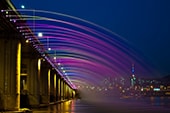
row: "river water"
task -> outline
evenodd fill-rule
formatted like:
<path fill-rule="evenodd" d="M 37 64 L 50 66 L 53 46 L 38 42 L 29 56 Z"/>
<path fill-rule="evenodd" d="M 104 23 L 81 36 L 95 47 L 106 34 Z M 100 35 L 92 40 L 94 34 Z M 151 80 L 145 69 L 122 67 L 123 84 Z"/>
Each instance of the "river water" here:
<path fill-rule="evenodd" d="M 79 100 L 81 99 L 67 101 L 63 103 L 58 104 L 47 107 L 37 109 L 33 109 L 33 113 L 170 113 L 170 97 L 151 97 L 133 98 L 123 98 L 119 99 L 108 97 L 110 98 L 98 99 L 90 99 L 92 100 L 84 99 Z"/>

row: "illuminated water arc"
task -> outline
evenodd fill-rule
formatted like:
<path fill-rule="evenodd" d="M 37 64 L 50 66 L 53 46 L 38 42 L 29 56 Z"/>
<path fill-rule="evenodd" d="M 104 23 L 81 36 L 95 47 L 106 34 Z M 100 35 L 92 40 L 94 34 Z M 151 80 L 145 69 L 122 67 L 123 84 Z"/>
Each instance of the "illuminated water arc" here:
<path fill-rule="evenodd" d="M 86 31 L 85 31 L 92 32 L 92 33 L 95 33 L 96 35 L 99 35 L 99 32 L 96 33 L 96 30 L 90 28 L 88 28 L 84 26 L 81 26 L 82 25 L 74 24 L 74 23 L 66 22 L 67 21 L 57 20 L 58 19 L 46 18 L 46 17 L 38 17 L 38 16 L 35 17 L 42 19 L 42 20 L 46 20 L 46 21 L 53 21 L 54 22 L 64 23 L 65 24 L 71 25 L 75 27 L 77 27 Z M 33 21 L 34 19 L 37 20 L 37 19 L 35 19 L 34 15 L 33 18 L 29 20 L 32 20 Z M 114 42 L 114 44 L 116 44 L 117 46 L 119 46 L 117 43 Z M 107 38 L 108 40 L 109 38 Z M 111 41 L 110 39 L 109 41 Z M 114 41 L 116 41 L 115 39 Z M 95 31 L 95 32 L 94 31 Z M 101 34 L 101 33 L 100 34 Z M 106 35 L 105 35 L 106 36 Z M 101 37 L 102 37 L 102 36 Z M 108 37 L 108 36 L 107 36 Z M 116 37 L 115 38 L 116 38 Z M 113 42 L 113 41 L 112 41 Z M 113 43 L 112 43 L 113 44 Z M 120 44 L 120 43 L 119 43 Z M 121 47 L 121 46 L 120 47 Z"/>
<path fill-rule="evenodd" d="M 53 32 L 57 31 L 58 32 L 60 28 L 61 30 L 59 31 L 65 34 L 69 34 L 72 35 L 76 36 L 75 35 L 80 37 L 84 36 L 87 37 L 85 36 L 90 37 L 88 35 L 81 32 L 80 32 L 70 29 L 62 27 L 49 25 L 47 24 L 39 24 L 37 25 L 36 23 L 36 28 L 38 32 L 38 30 L 42 31 L 40 30 L 44 31 L 48 31 L 49 33 L 49 31 Z M 45 29 L 41 29 L 44 28 L 45 25 L 46 27 Z M 31 28 L 34 26 L 30 26 Z M 54 30 L 55 29 L 57 30 Z"/>
<path fill-rule="evenodd" d="M 114 76 L 114 77 L 118 76 L 119 73 L 120 75 L 120 70 L 116 71 L 116 69 L 111 68 L 113 69 L 111 69 L 101 64 L 96 64 L 99 62 L 94 62 L 94 63 L 93 65 L 91 61 L 90 64 L 82 61 L 79 61 L 77 58 L 75 62 L 73 61 L 75 63 L 70 63 L 69 65 L 70 60 L 68 57 L 67 60 L 63 62 L 61 62 L 65 65 L 66 71 L 68 71 L 68 76 L 70 75 L 69 72 L 70 74 L 71 70 L 74 70 L 75 73 L 80 73 L 78 74 L 83 75 L 90 76 L 92 78 L 97 78 L 98 75 L 98 78 L 103 78 L 109 76 Z M 97 74 L 88 73 L 90 72 L 86 72 L 89 71 L 93 72 L 93 71 Z M 88 70 L 87 71 L 81 71 L 83 70 L 81 69 L 85 69 Z M 77 68 L 75 71 L 76 66 Z M 81 73 L 84 72 L 86 73 Z M 118 67 L 117 69 L 119 69 Z M 124 76 L 123 74 L 122 76 Z M 65 63 L 66 62 L 68 63 Z M 68 70 L 67 69 L 68 67 Z"/>
<path fill-rule="evenodd" d="M 96 24 L 89 21 L 85 20 L 84 19 L 69 15 L 61 13 L 55 12 L 44 10 L 39 10 L 35 9 L 37 10 L 33 9 L 17 9 L 15 10 L 5 10 L 8 11 L 14 11 L 18 12 L 18 11 L 22 13 L 23 12 L 30 12 L 34 13 L 33 15 L 32 13 L 33 17 L 35 15 L 35 11 L 36 12 L 49 14 L 63 16 L 63 17 L 72 18 L 73 20 L 77 20 L 83 22 L 83 23 L 87 23 L 93 26 L 96 26 L 98 28 L 104 29 L 103 30 L 108 32 L 124 40 L 125 40 L 125 39 L 121 37 L 121 36 L 106 28 Z"/>
<path fill-rule="evenodd" d="M 82 76 L 76 75 L 77 73 L 76 74 L 75 72 L 75 76 L 69 76 L 70 81 L 74 83 L 73 81 L 79 81 L 79 83 L 81 83 L 81 82 L 85 85 L 91 85 L 89 84 L 93 85 L 97 85 L 95 86 L 101 85 L 102 81 L 101 79 L 89 77 L 90 76 Z M 92 83 L 92 81 L 93 81 L 93 82 Z M 79 84 L 79 85 L 80 85 L 80 84 Z"/>
<path fill-rule="evenodd" d="M 103 74 L 101 73 L 105 73 L 113 71 L 113 69 L 111 69 L 103 65 L 101 64 L 103 63 L 97 62 L 88 61 L 91 63 L 86 63 L 88 62 L 81 59 L 76 59 L 76 61 L 72 60 L 74 61 L 69 61 L 72 59 L 67 58 L 67 61 L 64 61 L 63 63 L 65 66 L 65 70 L 69 72 L 74 71 L 74 72 L 78 71 L 82 72 L 81 71 L 85 69 L 86 70 L 93 71 L 99 74 L 99 73 Z M 101 70 L 98 70 L 99 69 Z"/>
<path fill-rule="evenodd" d="M 81 52 L 78 50 L 76 50 L 77 48 L 81 50 L 83 50 L 79 47 L 72 48 L 75 46 L 73 45 L 72 45 L 68 47 L 67 48 L 68 44 L 64 45 L 66 47 L 62 48 L 60 47 L 63 46 L 59 44 L 58 48 L 57 46 L 55 47 L 59 49 L 56 51 L 60 51 L 60 48 L 64 50 L 66 52 L 67 50 L 69 55 L 70 54 L 72 54 L 81 53 L 81 55 L 83 55 L 83 53 L 88 54 L 88 56 L 92 56 L 91 57 L 91 58 L 87 58 L 86 56 L 87 61 L 88 60 L 92 58 L 95 58 L 96 59 L 97 58 L 96 55 L 102 55 L 103 58 L 104 56 L 107 60 L 109 59 L 112 61 L 114 60 L 111 60 L 112 58 L 107 57 L 109 56 L 105 56 L 108 54 L 105 55 L 104 51 L 103 53 L 100 53 L 100 51 L 94 54 L 96 56 L 89 55 L 90 52 L 91 51 L 86 50 L 85 52 L 84 50 Z M 115 56 L 114 54 L 114 59 L 116 59 L 117 53 Z M 69 52 L 70 50 L 72 52 L 70 53 Z M 84 59 L 84 58 L 80 56 L 80 57 Z M 87 46 L 82 45 L 85 47 Z M 100 60 L 97 61 L 100 62 Z M 111 66 L 112 65 L 108 66 L 111 67 Z M 95 51 L 97 51 L 96 49 Z M 119 55 L 118 57 L 120 57 Z M 104 60 L 103 62 L 105 62 Z M 120 63 L 119 61 L 118 63 Z M 101 60 L 102 62 L 102 59 Z"/>
<path fill-rule="evenodd" d="M 69 78 L 71 82 L 74 81 L 79 81 L 87 84 L 91 84 L 91 81 L 93 81 L 93 84 L 99 85 L 101 82 L 103 77 L 100 77 L 96 75 L 95 77 L 91 76 L 89 76 L 88 77 L 87 72 L 81 72 L 82 73 L 77 72 L 79 73 L 75 72 L 69 72 L 67 76 Z M 89 73 L 92 75 L 94 75 L 95 72 L 88 72 Z M 85 70 L 84 68 L 84 71 L 88 71 L 90 70 Z"/>
<path fill-rule="evenodd" d="M 109 73 L 107 72 L 109 71 L 105 70 L 101 72 L 102 71 L 97 72 L 91 69 L 91 70 L 88 68 L 78 67 L 80 68 L 75 69 L 77 68 L 73 68 L 66 70 L 68 71 L 68 75 L 66 76 L 73 77 L 74 76 L 82 78 L 86 78 L 88 80 L 89 79 L 93 80 L 97 80 L 97 82 L 100 82 L 100 84 L 103 79 L 104 78 L 109 76 L 112 77 L 110 76 L 115 77 L 120 77 L 116 75 L 113 75 L 113 73 Z"/>
<path fill-rule="evenodd" d="M 66 76 L 73 77 L 78 77 L 83 79 L 95 81 L 96 79 L 96 82 L 102 81 L 103 77 L 104 76 L 100 76 L 96 73 L 92 71 L 84 69 L 81 69 L 81 73 L 80 71 L 76 71 L 74 70 L 69 72 L 69 75 Z M 89 75 L 93 75 L 94 76 L 89 76 Z"/>
<path fill-rule="evenodd" d="M 57 37 L 58 41 L 60 38 L 61 37 Z M 71 47 L 72 46 L 73 48 L 74 45 L 69 46 Z M 75 41 L 74 40 L 74 43 L 77 44 L 79 43 L 75 43 Z M 69 44 L 64 45 L 67 46 Z M 81 45 L 84 46 L 86 45 Z M 82 44 L 81 42 L 80 44 Z M 51 38 L 51 37 L 50 36 L 50 38 Z M 54 36 L 54 38 L 55 38 L 55 37 Z M 63 37 L 62 38 L 63 40 Z M 69 41 L 70 41 L 70 40 L 69 39 Z M 52 44 L 52 43 L 51 42 L 51 44 Z M 61 45 L 60 44 L 60 46 L 61 46 Z M 57 47 L 56 46 L 56 48 L 57 48 Z M 96 51 L 97 51 L 97 50 L 96 49 Z M 99 50 L 99 52 L 100 52 L 100 51 Z M 105 52 L 106 52 L 106 51 L 105 50 Z M 117 54 L 118 54 L 118 53 L 117 52 Z"/>
<path fill-rule="evenodd" d="M 70 47 L 70 48 L 74 46 L 73 45 L 71 46 Z M 67 45 L 67 44 L 66 43 L 66 45 Z M 60 44 L 60 46 L 61 46 L 61 45 Z M 56 46 L 56 48 L 57 48 L 57 47 Z M 59 48 L 59 47 L 58 46 L 58 48 Z"/>
<path fill-rule="evenodd" d="M 104 45 L 103 43 L 102 45 Z M 108 45 L 107 44 L 107 46 L 108 46 Z"/>
<path fill-rule="evenodd" d="M 101 28 L 119 37 L 119 38 L 122 36 L 120 36 L 105 28 L 101 26 L 97 25 L 93 23 L 79 18 L 68 15 L 54 12 L 41 10 L 37 10 L 27 9 L 22 10 L 24 9 L 16 9 L 19 11 L 30 11 L 35 13 L 36 12 L 46 13 L 50 14 L 48 13 L 52 14 L 59 15 L 71 18 L 78 20 L 83 22 L 88 23 L 95 26 L 99 28 Z M 123 39 L 123 38 L 122 37 L 122 39 Z"/>
<path fill-rule="evenodd" d="M 75 44 L 76 45 L 79 43 L 75 43 L 75 40 L 73 45 L 72 45 L 68 48 L 74 47 L 74 44 Z M 59 41 L 60 38 L 61 37 L 57 37 Z M 63 46 L 65 46 L 69 45 L 67 44 L 65 45 Z M 115 51 L 113 52 L 117 54 L 119 54 L 115 52 Z M 102 51 L 97 51 L 99 52 L 100 52 Z M 81 45 L 84 46 L 86 45 Z M 55 47 L 58 48 L 60 47 Z M 94 50 L 96 51 L 98 50 Z M 51 37 L 50 36 L 50 38 L 51 38 Z M 63 40 L 63 37 L 62 38 Z M 52 43 L 51 42 L 51 44 L 52 44 Z M 60 46 L 61 46 L 61 45 L 60 44 Z M 78 48 L 78 47 L 77 46 L 77 48 Z M 92 49 L 92 48 L 91 47 L 91 49 Z M 105 52 L 106 52 L 106 51 L 105 50 Z"/>
<path fill-rule="evenodd" d="M 68 60 L 70 56 L 70 58 L 76 58 L 76 60 L 80 59 L 84 59 L 89 61 L 94 62 L 97 64 L 100 63 L 102 65 L 104 65 L 110 68 L 113 68 L 112 64 L 106 60 L 99 58 L 101 57 L 97 58 L 97 56 L 87 55 L 89 56 L 85 56 L 82 54 L 80 54 L 69 52 L 66 53 L 62 55 L 61 53 L 59 56 L 64 56 L 62 57 L 67 56 Z M 112 63 L 114 60 L 115 64 L 117 63 L 118 65 L 120 62 L 118 60 L 114 59 L 113 61 L 112 59 Z M 85 53 L 84 53 L 85 55 L 87 54 Z M 95 56 L 95 60 L 94 58 Z M 66 62 L 68 62 L 67 60 Z"/>
<path fill-rule="evenodd" d="M 89 85 L 90 86 L 95 85 L 99 85 L 101 84 L 96 84 L 81 78 L 75 77 L 69 78 L 71 79 L 71 83 L 72 82 L 77 86 L 81 86 L 81 87 Z"/>
<path fill-rule="evenodd" d="M 105 69 L 104 68 L 103 66 L 99 67 L 100 66 L 96 64 L 92 65 L 91 61 L 90 63 L 91 67 L 89 66 L 87 66 L 88 65 L 84 62 L 81 63 L 85 65 L 87 65 L 84 67 L 82 66 L 79 64 L 81 61 L 79 63 L 78 61 L 80 60 L 75 61 L 77 62 L 78 62 L 79 65 L 78 65 L 77 66 L 73 64 L 76 64 L 74 61 L 74 63 L 71 63 L 71 67 L 67 61 L 64 61 L 68 63 L 66 64 L 63 62 L 65 64 L 65 68 L 67 72 L 68 70 L 68 77 L 70 75 L 69 72 L 70 74 L 71 70 L 74 70 L 75 74 L 76 73 L 78 73 L 82 76 L 83 75 L 89 76 L 92 78 L 97 78 L 97 75 L 99 78 L 100 76 L 98 75 L 102 75 L 101 78 L 104 77 L 108 76 L 109 74 L 110 76 L 114 74 L 113 72 L 111 73 Z M 96 72 L 96 74 L 91 74 L 93 73 L 89 74 L 90 73 L 86 71 L 82 71 L 82 69 L 85 69 L 89 71 L 94 72 L 92 71 Z M 95 65 L 99 66 L 96 68 L 101 70 L 100 71 L 98 70 L 93 69 L 92 67 L 95 67 Z M 103 68 L 104 70 L 103 72 L 99 72 L 102 71 Z M 76 69 L 75 68 L 75 67 L 79 67 Z M 67 60 L 69 61 L 68 57 Z M 86 73 L 81 73 L 84 72 Z M 76 71 L 75 73 L 75 69 Z M 93 75 L 92 77 L 91 75 L 92 75 Z M 95 77 L 94 75 L 96 75 Z M 87 68 L 88 67 L 90 68 Z M 105 71 L 107 72 L 104 72 Z"/>
<path fill-rule="evenodd" d="M 40 16 L 32 16 L 33 18 L 32 17 L 31 19 L 29 15 L 28 21 L 35 21 L 35 23 L 32 29 L 35 30 L 39 30 L 39 27 L 44 27 L 42 26 L 45 25 L 44 28 L 46 29 L 44 38 L 49 38 L 52 49 L 56 50 L 57 52 L 56 56 L 57 58 L 57 63 L 59 59 L 62 63 L 69 75 L 69 71 L 72 75 L 78 76 L 77 79 L 81 79 L 81 77 L 83 77 L 87 75 L 92 78 L 87 78 L 91 83 L 96 77 L 103 77 L 99 75 L 103 68 L 103 73 L 121 73 L 121 71 L 131 74 L 130 73 L 131 64 L 135 62 L 136 65 L 140 64 L 140 62 L 136 61 L 139 58 L 130 50 L 128 50 L 126 43 L 119 37 L 116 35 L 107 34 L 106 31 L 99 30 L 98 27 L 96 31 L 96 29 L 85 26 L 86 23 L 82 25 L 79 25 L 75 23 L 69 22 L 65 20 L 61 20 L 52 18 L 48 18 Z M 42 20 L 54 22 L 54 26 L 56 23 L 56 27 L 49 24 L 42 24 L 37 24 L 38 20 L 38 18 Z M 82 66 L 78 63 L 85 63 L 85 61 L 89 61 L 99 66 L 98 67 L 90 68 L 90 65 L 86 64 L 85 66 Z M 49 53 L 49 57 L 50 61 L 53 61 L 54 52 L 53 52 L 46 50 L 47 53 Z M 48 30 L 49 28 L 52 29 L 56 28 L 60 29 L 60 32 L 60 33 L 53 31 Z M 39 39 L 46 49 L 47 49 L 47 45 L 44 41 L 39 38 Z M 72 58 L 77 59 L 74 61 L 74 65 L 69 64 L 69 60 L 72 60 Z M 57 25 L 58 23 L 62 23 L 62 24 Z M 28 25 L 32 26 L 31 25 L 30 22 Z M 70 26 L 74 26 L 75 27 L 70 27 Z M 64 25 L 62 28 L 63 23 L 64 24 Z M 61 31 L 62 29 L 63 31 L 62 33 Z M 60 37 L 57 36 L 59 35 Z M 70 38 L 72 39 L 67 39 Z M 125 70 L 120 70 L 123 69 Z"/>

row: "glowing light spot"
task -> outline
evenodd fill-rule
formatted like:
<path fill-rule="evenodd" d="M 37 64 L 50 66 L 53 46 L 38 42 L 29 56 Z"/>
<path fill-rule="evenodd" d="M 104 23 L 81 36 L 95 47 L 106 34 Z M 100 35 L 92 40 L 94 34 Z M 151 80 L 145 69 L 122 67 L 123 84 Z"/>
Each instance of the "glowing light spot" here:
<path fill-rule="evenodd" d="M 152 90 L 156 91 L 160 91 L 160 88 L 155 88 Z"/>
<path fill-rule="evenodd" d="M 26 43 L 29 43 L 29 40 L 27 38 Z"/>
<path fill-rule="evenodd" d="M 20 8 L 25 9 L 25 6 L 23 5 L 20 6 L 22 7 Z"/>
<path fill-rule="evenodd" d="M 51 49 L 52 48 L 48 48 L 49 52 Z"/>
<path fill-rule="evenodd" d="M 43 37 L 43 35 L 40 31 L 40 33 L 38 33 L 38 37 Z"/>

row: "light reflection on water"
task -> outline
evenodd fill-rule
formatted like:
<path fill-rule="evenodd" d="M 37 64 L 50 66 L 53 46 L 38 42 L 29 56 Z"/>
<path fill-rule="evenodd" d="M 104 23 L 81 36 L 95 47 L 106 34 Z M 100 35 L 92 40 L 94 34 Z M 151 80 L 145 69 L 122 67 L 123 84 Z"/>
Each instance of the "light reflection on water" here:
<path fill-rule="evenodd" d="M 159 106 L 170 107 L 170 97 L 145 97 L 145 99 L 144 100 L 150 104 L 154 106 Z"/>
<path fill-rule="evenodd" d="M 75 105 L 75 102 L 77 101 L 74 100 L 71 100 L 61 103 L 53 105 L 51 105 L 48 107 L 44 107 L 37 109 L 33 109 L 33 113 L 76 113 L 74 112 L 75 108 L 74 109 Z"/>
<path fill-rule="evenodd" d="M 142 97 L 144 98 L 133 99 L 135 98 L 123 99 L 117 99 L 108 98 L 104 100 L 100 101 L 94 101 L 94 102 L 86 100 L 73 100 L 67 101 L 63 103 L 58 104 L 49 106 L 48 108 L 42 108 L 37 110 L 33 110 L 33 113 L 114 113 L 112 112 L 119 113 L 142 113 L 146 112 L 151 113 L 151 112 L 158 113 L 170 113 L 170 97 Z"/>

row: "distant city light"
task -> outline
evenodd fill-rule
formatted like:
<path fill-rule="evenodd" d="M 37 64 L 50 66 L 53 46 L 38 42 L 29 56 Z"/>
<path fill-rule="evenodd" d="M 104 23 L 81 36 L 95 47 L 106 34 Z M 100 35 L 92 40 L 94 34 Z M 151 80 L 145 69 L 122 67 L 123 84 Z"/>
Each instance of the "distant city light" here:
<path fill-rule="evenodd" d="M 160 91 L 160 88 L 155 88 L 152 90 L 156 91 Z"/>
<path fill-rule="evenodd" d="M 20 6 L 22 7 L 20 8 L 25 9 L 25 6 L 23 5 Z"/>
<path fill-rule="evenodd" d="M 38 37 L 42 37 L 44 35 L 41 33 L 42 32 L 38 33 Z"/>

